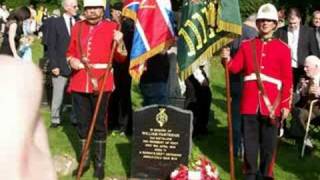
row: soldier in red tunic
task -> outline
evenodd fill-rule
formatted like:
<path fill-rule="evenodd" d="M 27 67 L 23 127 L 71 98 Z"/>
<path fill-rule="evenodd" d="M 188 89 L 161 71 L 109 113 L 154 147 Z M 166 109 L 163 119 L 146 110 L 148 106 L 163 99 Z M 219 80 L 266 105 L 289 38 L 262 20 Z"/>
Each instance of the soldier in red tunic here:
<path fill-rule="evenodd" d="M 273 33 L 277 25 L 278 17 L 276 8 L 271 4 L 265 4 L 260 7 L 257 16 L 256 24 L 259 31 L 259 36 L 251 40 L 243 41 L 238 52 L 232 60 L 230 57 L 230 49 L 224 47 L 220 57 L 228 60 L 227 67 L 231 73 L 243 72 L 244 80 L 240 110 L 243 117 L 243 135 L 245 152 L 244 159 L 244 172 L 246 180 L 256 180 L 260 174 L 265 179 L 273 179 L 273 169 L 275 161 L 278 128 L 281 121 L 287 118 L 290 109 L 292 92 L 292 72 L 291 65 L 290 50 L 285 43 L 278 39 L 273 38 Z M 260 162 L 258 166 L 258 154 L 260 154 Z"/>
<path fill-rule="evenodd" d="M 110 59 L 113 40 L 117 43 L 114 59 L 120 60 L 124 60 L 127 54 L 123 40 L 123 34 L 117 30 L 117 24 L 108 20 L 103 19 L 105 4 L 104 0 L 84 0 L 84 14 L 86 19 L 75 24 L 72 30 L 70 42 L 67 52 L 67 59 L 72 69 L 72 72 L 69 85 L 68 90 L 72 94 L 74 110 L 78 121 L 77 128 L 82 144 L 84 144 L 87 137 L 88 131 L 98 97 L 96 91 L 102 88 L 104 92 L 97 118 L 93 136 L 94 154 L 94 176 L 100 179 L 104 179 L 104 165 L 106 146 L 106 137 L 107 133 L 105 121 L 106 109 L 107 102 L 110 94 L 114 88 L 112 65 L 112 60 Z M 108 70 L 105 86 L 101 87 L 103 76 Z M 90 161 L 88 157 L 84 166 L 85 171 L 89 168 Z"/>

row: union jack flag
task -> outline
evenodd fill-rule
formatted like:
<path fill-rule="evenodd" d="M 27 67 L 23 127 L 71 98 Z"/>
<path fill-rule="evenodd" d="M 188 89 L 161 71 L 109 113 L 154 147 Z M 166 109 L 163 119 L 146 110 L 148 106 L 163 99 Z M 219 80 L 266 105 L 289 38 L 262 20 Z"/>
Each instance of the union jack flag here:
<path fill-rule="evenodd" d="M 142 74 L 142 70 L 141 66 L 151 57 L 159 53 L 164 50 L 169 46 L 173 44 L 175 40 L 174 24 L 173 17 L 173 13 L 171 8 L 171 4 L 170 0 L 130 0 L 130 2 L 125 3 L 124 11 L 129 12 L 131 11 L 131 16 L 127 16 L 134 19 L 135 14 L 135 28 L 132 48 L 130 58 L 130 66 L 129 70 L 131 75 L 134 79 L 139 79 L 140 75 Z"/>
<path fill-rule="evenodd" d="M 123 9 L 122 11 L 122 15 L 130 18 L 134 20 L 136 20 L 136 13 L 139 7 L 140 1 L 142 0 L 125 0 L 124 3 Z"/>

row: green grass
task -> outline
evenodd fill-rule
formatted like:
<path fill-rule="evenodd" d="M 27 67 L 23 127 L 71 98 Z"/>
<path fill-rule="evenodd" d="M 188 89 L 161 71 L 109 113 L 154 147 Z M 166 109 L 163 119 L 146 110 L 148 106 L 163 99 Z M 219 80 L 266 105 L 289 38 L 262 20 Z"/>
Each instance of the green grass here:
<path fill-rule="evenodd" d="M 206 155 L 218 168 L 221 179 L 229 179 L 229 165 L 228 154 L 227 131 L 226 108 L 224 74 L 223 69 L 218 61 L 212 62 L 211 81 L 211 87 L 214 99 L 211 108 L 215 113 L 215 119 L 210 119 L 209 128 L 211 132 L 208 137 L 200 139 L 194 140 L 192 151 L 192 157 L 196 157 L 201 154 Z M 319 132 L 316 143 L 317 148 L 312 154 L 308 155 L 303 159 L 299 158 L 300 149 L 299 151 L 293 140 L 285 140 L 279 143 L 279 148 L 277 162 L 275 169 L 275 177 L 280 180 L 320 180 L 320 151 Z M 114 177 L 122 177 L 124 180 L 130 173 L 131 146 L 130 139 L 117 135 L 113 136 L 109 134 L 107 141 L 107 149 L 106 172 L 107 176 Z M 68 154 L 75 157 L 75 151 L 79 151 L 78 147 L 77 136 L 75 130 L 69 123 L 67 113 L 64 117 L 63 127 L 56 129 L 48 129 L 49 142 L 51 151 L 53 155 Z M 132 87 L 132 97 L 134 110 L 141 106 L 141 97 L 139 93 L 139 89 L 135 83 Z M 50 113 L 48 107 L 43 107 L 41 111 L 47 128 L 50 123 Z M 237 179 L 243 179 L 241 172 L 241 160 L 235 159 L 235 165 L 236 175 Z M 34 56 L 36 63 L 41 56 L 42 52 L 41 47 L 37 42 L 34 46 Z M 92 168 L 81 178 L 89 180 L 92 179 Z M 60 180 L 68 180 L 75 179 L 70 176 L 59 177 Z"/>

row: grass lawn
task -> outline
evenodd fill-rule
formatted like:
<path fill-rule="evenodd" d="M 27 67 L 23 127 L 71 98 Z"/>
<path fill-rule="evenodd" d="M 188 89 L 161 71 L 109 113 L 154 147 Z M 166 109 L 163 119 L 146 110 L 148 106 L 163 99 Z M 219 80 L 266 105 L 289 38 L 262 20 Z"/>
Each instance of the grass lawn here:
<path fill-rule="evenodd" d="M 215 119 L 210 119 L 209 125 L 210 133 L 208 137 L 198 139 L 193 141 L 192 157 L 196 157 L 200 154 L 206 155 L 218 168 L 221 179 L 229 179 L 229 165 L 228 154 L 227 131 L 226 108 L 224 76 L 223 69 L 218 61 L 212 62 L 211 81 L 211 87 L 214 99 L 211 108 L 215 113 Z M 320 133 L 317 133 L 315 143 L 317 147 L 313 153 L 308 155 L 303 159 L 299 158 L 299 151 L 293 140 L 288 139 L 284 139 L 280 142 L 279 147 L 277 162 L 275 169 L 275 175 L 276 179 L 285 180 L 320 180 Z M 118 135 L 109 135 L 107 143 L 106 173 L 108 177 L 117 177 L 121 179 L 126 179 L 130 171 L 131 147 L 130 138 L 125 137 Z M 53 155 L 57 155 L 68 154 L 75 157 L 75 150 L 78 144 L 75 130 L 69 123 L 67 113 L 64 118 L 63 126 L 57 129 L 48 129 L 50 148 Z M 139 108 L 141 103 L 138 87 L 133 84 L 132 91 L 132 96 L 134 109 Z M 41 111 L 46 127 L 49 127 L 50 121 L 50 112 L 47 107 L 43 107 Z M 33 47 L 34 58 L 36 62 L 42 54 L 41 47 L 37 41 Z M 236 159 L 235 162 L 236 175 L 237 179 L 243 179 L 241 172 L 241 160 Z M 82 179 L 92 179 L 92 168 L 85 174 Z M 64 180 L 75 179 L 70 176 L 66 176 L 58 178 Z"/>

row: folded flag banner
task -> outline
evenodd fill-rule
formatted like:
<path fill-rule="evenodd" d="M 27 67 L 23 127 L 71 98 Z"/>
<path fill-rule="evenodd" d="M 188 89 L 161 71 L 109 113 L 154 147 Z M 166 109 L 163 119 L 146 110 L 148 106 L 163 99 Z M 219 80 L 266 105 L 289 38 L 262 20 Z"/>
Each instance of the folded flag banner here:
<path fill-rule="evenodd" d="M 142 0 L 126 0 L 122 3 L 124 4 L 122 12 L 122 15 L 130 18 L 133 20 L 136 20 L 136 14 L 139 7 L 140 1 Z"/>
<path fill-rule="evenodd" d="M 136 15 L 135 22 L 135 27 L 132 48 L 130 56 L 130 64 L 129 71 L 131 76 L 135 79 L 139 79 L 143 71 L 143 68 L 141 68 L 146 61 L 151 57 L 161 52 L 174 43 L 175 39 L 175 35 L 173 23 L 173 13 L 171 8 L 171 4 L 170 0 L 143 0 L 139 1 L 131 1 L 131 3 L 125 3 L 125 8 L 123 12 L 132 12 L 127 14 L 128 17 L 135 18 L 129 15 Z"/>
<path fill-rule="evenodd" d="M 241 20 L 238 0 L 184 0 L 183 2 L 179 29 L 178 34 L 178 54 L 177 56 L 181 79 L 185 79 L 192 74 L 192 70 L 197 68 L 206 61 L 213 57 L 214 53 L 218 52 L 222 47 L 226 45 L 241 34 Z"/>

